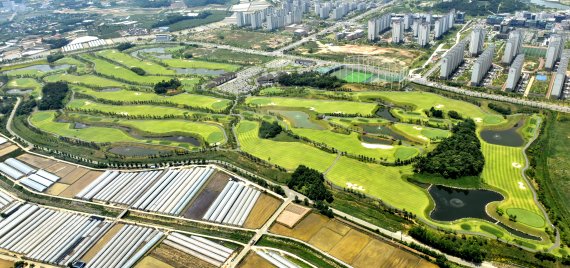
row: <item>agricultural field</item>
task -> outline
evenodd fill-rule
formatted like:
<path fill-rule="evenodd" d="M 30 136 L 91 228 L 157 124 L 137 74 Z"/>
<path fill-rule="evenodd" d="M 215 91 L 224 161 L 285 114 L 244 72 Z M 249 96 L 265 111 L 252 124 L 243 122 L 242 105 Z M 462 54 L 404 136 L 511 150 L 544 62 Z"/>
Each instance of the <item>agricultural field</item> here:
<path fill-rule="evenodd" d="M 259 107 L 291 107 L 311 110 L 319 113 L 332 114 L 337 113 L 342 114 L 365 115 L 369 115 L 373 114 L 378 105 L 371 103 L 367 103 L 343 101 L 323 100 L 315 100 L 291 98 L 269 97 L 250 97 L 246 99 L 246 104 Z"/>

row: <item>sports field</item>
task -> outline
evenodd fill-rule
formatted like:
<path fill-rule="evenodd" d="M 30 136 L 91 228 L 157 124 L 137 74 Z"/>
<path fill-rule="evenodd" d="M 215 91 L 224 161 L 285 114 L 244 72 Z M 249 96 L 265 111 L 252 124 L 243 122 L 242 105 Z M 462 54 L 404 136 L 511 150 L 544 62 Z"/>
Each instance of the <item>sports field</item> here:
<path fill-rule="evenodd" d="M 46 82 L 51 82 L 64 81 L 73 84 L 80 84 L 99 88 L 103 88 L 107 87 L 112 88 L 123 88 L 129 86 L 126 84 L 118 81 L 105 78 L 93 75 L 82 75 L 80 76 L 68 74 L 54 74 L 56 75 L 47 76 L 42 79 Z"/>
<path fill-rule="evenodd" d="M 324 113 L 331 114 L 338 113 L 349 114 L 372 115 L 377 106 L 377 105 L 373 103 L 354 102 L 346 101 L 322 100 L 291 98 L 271 97 L 248 97 L 246 100 L 246 104 L 257 106 L 276 106 L 300 108 L 312 110 L 319 113 Z"/>
<path fill-rule="evenodd" d="M 234 64 L 222 63 L 212 62 L 196 60 L 172 59 L 165 59 L 161 61 L 167 65 L 174 68 L 183 68 L 200 69 L 219 70 L 223 70 L 229 72 L 234 72 L 240 69 L 242 67 Z"/>
<path fill-rule="evenodd" d="M 112 105 L 104 104 L 82 99 L 75 99 L 67 104 L 66 108 L 88 112 L 92 111 L 100 113 L 115 114 L 121 116 L 157 116 L 161 117 L 168 116 L 190 116 L 195 113 L 187 110 L 172 107 L 149 105 Z"/>
<path fill-rule="evenodd" d="M 413 106 L 416 112 L 423 114 L 423 111 L 427 111 L 432 107 L 447 112 L 451 110 L 457 111 L 459 113 L 464 117 L 469 117 L 485 125 L 494 125 L 502 123 L 505 121 L 500 114 L 495 114 L 487 113 L 477 106 L 467 102 L 451 99 L 432 93 L 415 91 L 411 92 L 396 92 L 378 91 L 376 92 L 359 92 L 353 93 L 355 97 L 363 100 L 371 98 L 383 98 L 390 102 L 401 105 Z"/>
<path fill-rule="evenodd" d="M 176 72 L 163 66 L 153 62 L 149 61 L 142 61 L 127 54 L 122 53 L 116 50 L 104 50 L 97 52 L 97 55 L 101 56 L 112 61 L 119 63 L 126 66 L 130 68 L 137 67 L 143 69 L 147 74 L 158 75 L 172 75 L 176 74 Z"/>
<path fill-rule="evenodd" d="M 373 76 L 372 73 L 366 73 L 357 71 L 355 72 L 351 72 L 342 79 L 350 83 L 363 83 L 369 81 L 369 79 Z"/>
<path fill-rule="evenodd" d="M 360 141 L 359 134 L 353 132 L 349 135 L 333 132 L 329 130 L 324 130 L 293 128 L 292 131 L 298 135 L 319 143 L 323 143 L 340 151 L 354 156 L 358 156 L 362 155 L 376 159 L 391 162 L 395 161 L 398 157 L 401 160 L 406 160 L 417 155 L 420 152 L 416 148 L 396 145 L 392 146 L 390 145 L 380 146 L 375 149 L 373 144 L 368 147 Z"/>
<path fill-rule="evenodd" d="M 259 123 L 252 121 L 242 120 L 237 126 L 238 141 L 242 150 L 261 159 L 280 166 L 290 170 L 294 170 L 300 165 L 304 165 L 323 172 L 332 164 L 336 156 L 306 144 L 298 142 L 281 142 L 265 139 L 258 138 Z"/>
<path fill-rule="evenodd" d="M 111 101 L 128 103 L 145 102 L 160 102 L 176 104 L 176 105 L 193 107 L 206 108 L 211 109 L 215 111 L 224 110 L 230 105 L 231 101 L 226 99 L 222 99 L 208 96 L 184 93 L 172 96 L 163 96 L 148 92 L 143 92 L 127 90 L 107 91 L 97 91 L 83 87 L 73 87 L 77 92 L 91 96 L 95 98 Z"/>

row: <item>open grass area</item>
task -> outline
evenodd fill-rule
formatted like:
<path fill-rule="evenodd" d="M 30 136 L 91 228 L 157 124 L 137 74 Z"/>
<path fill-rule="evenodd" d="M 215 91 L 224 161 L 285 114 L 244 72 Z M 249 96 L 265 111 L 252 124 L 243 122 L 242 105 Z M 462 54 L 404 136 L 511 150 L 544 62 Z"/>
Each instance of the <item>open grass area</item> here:
<path fill-rule="evenodd" d="M 415 125 L 397 123 L 393 125 L 393 128 L 403 134 L 407 137 L 415 141 L 421 142 L 434 141 L 440 140 L 444 138 L 449 137 L 452 133 L 448 130 L 446 130 Z"/>
<path fill-rule="evenodd" d="M 367 147 L 359 140 L 359 134 L 352 132 L 349 135 L 333 132 L 329 130 L 321 130 L 301 128 L 293 128 L 292 131 L 298 135 L 319 143 L 323 143 L 338 150 L 338 151 L 347 153 L 354 156 L 358 156 L 362 155 L 376 159 L 391 162 L 395 161 L 398 157 L 396 156 L 403 157 L 399 160 L 406 160 L 420 153 L 418 149 L 411 147 L 386 145 L 377 148 Z"/>
<path fill-rule="evenodd" d="M 353 93 L 355 97 L 362 100 L 378 98 L 381 98 L 398 105 L 404 105 L 414 107 L 415 111 L 423 115 L 423 111 L 427 111 L 432 107 L 446 112 L 453 110 L 465 117 L 473 118 L 476 122 L 480 122 L 485 125 L 490 125 L 502 123 L 504 120 L 501 115 L 488 113 L 484 111 L 479 107 L 473 104 L 448 98 L 432 93 L 415 91 L 411 92 L 392 92 L 380 91 L 378 92 L 361 92 Z"/>
<path fill-rule="evenodd" d="M 300 165 L 304 165 L 323 172 L 332 164 L 335 158 L 334 154 L 328 153 L 306 144 L 299 142 L 281 142 L 265 139 L 258 138 L 259 123 L 253 121 L 241 120 L 237 127 L 238 140 L 242 150 L 261 159 L 283 167 L 287 169 L 292 170 L 296 168 Z"/>
<path fill-rule="evenodd" d="M 71 65 L 75 66 L 78 73 L 83 73 L 88 71 L 88 66 L 83 62 L 71 57 L 64 57 L 64 58 L 57 60 L 55 63 L 59 65 L 65 65 L 63 64 Z"/>
<path fill-rule="evenodd" d="M 341 157 L 326 175 L 327 179 L 339 186 L 344 188 L 348 186 L 348 183 L 364 187 L 362 192 L 379 199 L 394 207 L 401 209 L 405 209 L 419 216 L 424 216 L 424 210 L 428 207 L 430 201 L 427 192 L 419 187 L 408 182 L 403 179 L 401 175 L 412 175 L 412 166 L 391 167 L 374 164 L 369 164 L 345 157 Z"/>
<path fill-rule="evenodd" d="M 307 109 L 320 113 L 332 114 L 335 113 L 349 114 L 372 115 L 378 105 L 372 103 L 367 103 L 344 101 L 322 100 L 301 99 L 295 98 L 265 97 L 250 97 L 246 99 L 246 104 L 257 106 L 274 106 L 291 107 Z"/>
<path fill-rule="evenodd" d="M 82 99 L 76 99 L 68 103 L 66 107 L 75 110 L 99 112 L 100 113 L 115 114 L 123 116 L 172 116 L 170 115 L 179 116 L 190 116 L 195 113 L 190 111 L 172 107 L 149 105 L 123 105 L 121 106 L 104 104 Z"/>
<path fill-rule="evenodd" d="M 103 75 L 120 79 L 134 84 L 153 85 L 164 80 L 166 81 L 171 79 L 171 77 L 165 76 L 155 76 L 147 75 L 141 76 L 137 74 L 130 70 L 102 59 L 89 55 L 82 55 L 82 57 L 87 60 L 88 60 L 94 64 L 94 68 L 96 72 Z"/>
<path fill-rule="evenodd" d="M 37 81 L 36 79 L 32 78 L 17 78 L 9 81 L 5 88 L 9 89 L 28 90 L 32 90 L 32 96 L 33 96 L 37 97 L 41 95 L 41 92 L 42 84 Z"/>
<path fill-rule="evenodd" d="M 350 83 L 362 83 L 367 81 L 372 77 L 372 73 L 356 72 L 354 72 L 347 75 L 343 78 L 344 80 Z"/>
<path fill-rule="evenodd" d="M 64 81 L 73 84 L 80 84 L 100 88 L 106 88 L 104 87 L 113 88 L 123 88 L 128 86 L 127 84 L 114 80 L 109 79 L 94 75 L 83 75 L 77 76 L 79 75 L 65 74 L 54 74 L 56 75 L 47 76 L 42 79 L 46 82 L 51 82 Z"/>
<path fill-rule="evenodd" d="M 230 100 L 201 95 L 184 93 L 172 96 L 166 96 L 158 95 L 154 93 L 125 90 L 111 91 L 97 91 L 83 87 L 74 87 L 74 90 L 79 93 L 85 94 L 95 98 L 109 101 L 130 103 L 143 102 L 169 103 L 177 105 L 181 107 L 192 107 L 207 108 L 216 111 L 220 111 L 225 109 L 229 106 L 231 102 Z"/>
<path fill-rule="evenodd" d="M 142 61 L 127 54 L 120 52 L 116 50 L 104 50 L 97 52 L 97 55 L 101 56 L 112 61 L 119 63 L 126 66 L 130 68 L 137 67 L 143 69 L 147 74 L 158 75 L 172 75 L 176 74 L 176 72 L 163 66 L 153 62 L 149 61 Z"/>
<path fill-rule="evenodd" d="M 212 62 L 196 60 L 172 59 L 165 59 L 161 61 L 167 65 L 174 68 L 181 68 L 200 69 L 219 70 L 223 70 L 229 72 L 234 72 L 240 69 L 240 66 L 238 65 L 223 63 Z"/>

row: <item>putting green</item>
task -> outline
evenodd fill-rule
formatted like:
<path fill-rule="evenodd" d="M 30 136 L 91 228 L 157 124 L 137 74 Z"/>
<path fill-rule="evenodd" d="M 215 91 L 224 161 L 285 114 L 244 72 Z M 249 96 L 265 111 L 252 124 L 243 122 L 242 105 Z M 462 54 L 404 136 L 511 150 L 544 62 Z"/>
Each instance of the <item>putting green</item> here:
<path fill-rule="evenodd" d="M 277 106 L 300 108 L 313 110 L 319 113 L 323 113 L 332 114 L 336 113 L 343 114 L 349 114 L 372 115 L 377 106 L 375 103 L 368 103 L 344 101 L 322 100 L 291 98 L 269 97 L 248 97 L 246 100 L 246 104 L 257 106 L 272 106 L 279 107 Z"/>
<path fill-rule="evenodd" d="M 510 208 L 505 211 L 509 215 L 516 215 L 517 217 L 517 222 L 522 223 L 535 228 L 539 228 L 544 227 L 545 223 L 545 222 L 544 218 L 537 214 L 533 212 L 529 211 L 525 209 L 515 208 Z"/>
<path fill-rule="evenodd" d="M 299 142 L 282 142 L 258 138 L 259 126 L 259 122 L 243 120 L 237 126 L 238 141 L 242 150 L 261 159 L 283 167 L 289 170 L 294 170 L 300 165 L 304 165 L 323 172 L 332 164 L 336 156 L 306 144 Z"/>

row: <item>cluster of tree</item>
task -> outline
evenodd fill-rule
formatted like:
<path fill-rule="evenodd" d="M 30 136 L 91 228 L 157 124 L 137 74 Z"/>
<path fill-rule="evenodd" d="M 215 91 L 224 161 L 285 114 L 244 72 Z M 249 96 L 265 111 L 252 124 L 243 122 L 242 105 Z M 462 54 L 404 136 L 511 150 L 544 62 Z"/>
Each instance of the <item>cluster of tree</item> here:
<path fill-rule="evenodd" d="M 442 12 L 447 12 L 453 9 L 460 10 L 466 12 L 466 15 L 475 16 L 486 16 L 490 14 L 509 13 L 520 10 L 528 10 L 529 7 L 527 3 L 519 0 L 505 0 L 483 1 L 459 0 L 453 0 L 451 1 L 441 1 L 429 8 L 431 10 L 436 10 Z"/>
<path fill-rule="evenodd" d="M 268 139 L 273 138 L 282 132 L 282 127 L 277 123 L 279 122 L 275 121 L 271 123 L 268 122 L 263 120 L 261 123 L 258 134 L 260 138 Z"/>
<path fill-rule="evenodd" d="M 129 42 L 124 42 L 126 43 L 121 43 L 118 45 L 117 45 L 116 49 L 120 51 L 122 51 L 126 50 L 135 46 L 135 45 Z"/>
<path fill-rule="evenodd" d="M 188 20 L 193 20 L 202 19 L 206 18 L 212 14 L 211 12 L 207 11 L 202 11 L 196 16 L 176 15 L 170 15 L 168 16 L 164 19 L 157 22 L 152 25 L 152 28 L 164 27 L 181 21 Z"/>
<path fill-rule="evenodd" d="M 8 97 L 0 97 L 0 114 L 5 114 L 3 115 L 10 113 L 13 107 L 13 104 L 10 100 L 9 102 L 6 98 Z"/>
<path fill-rule="evenodd" d="M 451 110 L 448 112 L 448 116 L 453 119 L 462 120 L 463 118 L 459 113 L 453 110 Z"/>
<path fill-rule="evenodd" d="M 170 0 L 136 0 L 135 3 L 138 6 L 144 8 L 157 8 L 170 6 L 171 2 Z"/>
<path fill-rule="evenodd" d="M 33 99 L 27 99 L 29 100 L 24 100 L 19 106 L 16 112 L 16 115 L 24 115 L 31 114 L 33 110 L 37 105 L 36 101 Z"/>
<path fill-rule="evenodd" d="M 45 84 L 42 89 L 42 98 L 37 107 L 41 110 L 47 110 L 62 109 L 64 106 L 64 100 L 69 92 L 69 88 L 66 82 L 59 81 L 59 82 Z"/>
<path fill-rule="evenodd" d="M 61 53 L 59 52 L 57 53 L 48 55 L 47 57 L 47 61 L 48 63 L 52 63 L 58 60 L 63 58 L 65 56 Z"/>
<path fill-rule="evenodd" d="M 181 86 L 181 82 L 178 79 L 174 78 L 168 81 L 164 81 L 164 80 L 156 84 L 155 83 L 154 90 L 157 95 L 158 94 L 164 94 L 168 92 L 170 90 L 174 90 Z"/>
<path fill-rule="evenodd" d="M 229 0 L 184 0 L 185 4 L 189 7 L 193 7 L 202 6 L 213 4 L 225 5 L 228 1 Z"/>
<path fill-rule="evenodd" d="M 510 107 L 509 106 L 505 106 L 501 105 L 491 102 L 489 104 L 488 102 L 488 107 L 493 110 L 499 113 L 504 115 L 508 115 L 512 114 L 512 111 Z"/>
<path fill-rule="evenodd" d="M 51 49 L 55 49 L 60 48 L 68 44 L 70 41 L 65 38 L 55 38 L 51 39 L 42 39 L 42 42 L 49 45 Z"/>
<path fill-rule="evenodd" d="M 311 72 L 299 73 L 295 72 L 290 74 L 285 74 L 279 77 L 278 81 L 281 85 L 288 86 L 306 86 L 318 88 L 327 88 L 332 89 L 341 87 L 345 82 L 337 77 L 329 75 L 323 75 L 317 72 Z"/>
<path fill-rule="evenodd" d="M 485 241 L 475 237 L 458 239 L 455 235 L 451 234 L 447 235 L 441 235 L 433 231 L 429 231 L 423 227 L 415 226 L 410 229 L 409 234 L 414 238 L 421 242 L 440 250 L 445 253 L 453 255 L 472 262 L 479 263 L 483 262 L 488 253 L 483 248 Z"/>
<path fill-rule="evenodd" d="M 454 179 L 465 176 L 478 176 L 484 168 L 485 160 L 481 148 L 480 142 L 476 134 L 476 126 L 474 120 L 468 119 L 453 127 L 451 136 L 442 140 L 442 141 L 435 149 L 419 159 L 414 166 L 416 172 L 420 173 L 439 174 L 444 177 Z"/>
<path fill-rule="evenodd" d="M 433 117 L 438 118 L 442 118 L 444 117 L 444 113 L 443 110 L 439 110 L 434 108 L 435 107 L 431 107 L 429 111 L 428 113 L 427 111 L 427 115 Z"/>
<path fill-rule="evenodd" d="M 291 176 L 291 179 L 287 182 L 288 187 L 297 191 L 303 194 L 316 202 L 319 201 L 327 201 L 328 203 L 332 203 L 334 199 L 332 194 L 326 187 L 324 183 L 325 182 L 323 174 L 316 170 L 310 168 L 303 165 L 300 165 Z"/>
<path fill-rule="evenodd" d="M 144 76 L 146 73 L 147 72 L 143 69 L 139 67 L 133 67 L 129 69 L 135 73 L 140 76 Z"/>

